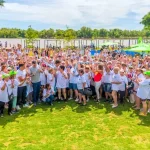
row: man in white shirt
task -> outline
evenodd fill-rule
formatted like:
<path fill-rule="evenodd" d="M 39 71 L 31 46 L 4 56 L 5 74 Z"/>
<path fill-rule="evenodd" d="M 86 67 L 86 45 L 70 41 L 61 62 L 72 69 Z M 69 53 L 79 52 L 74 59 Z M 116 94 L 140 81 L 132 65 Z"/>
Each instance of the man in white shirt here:
<path fill-rule="evenodd" d="M 110 101 L 108 99 L 108 97 L 112 98 L 111 91 L 113 90 L 111 89 L 112 85 L 111 85 L 113 73 L 111 72 L 109 66 L 108 68 L 107 66 L 106 71 L 103 76 L 102 81 L 102 83 L 105 83 L 103 85 L 106 99 L 106 101 Z"/>
<path fill-rule="evenodd" d="M 23 107 L 28 107 L 28 105 L 26 103 L 26 95 L 27 87 L 26 80 L 27 74 L 25 68 L 25 64 L 21 63 L 20 65 L 19 63 L 19 70 L 18 68 L 16 77 L 19 83 L 24 83 L 22 85 L 18 86 L 17 99 L 17 108 L 16 106 L 17 110 L 18 110 L 22 109 L 20 107 L 21 104 L 23 104 Z"/>

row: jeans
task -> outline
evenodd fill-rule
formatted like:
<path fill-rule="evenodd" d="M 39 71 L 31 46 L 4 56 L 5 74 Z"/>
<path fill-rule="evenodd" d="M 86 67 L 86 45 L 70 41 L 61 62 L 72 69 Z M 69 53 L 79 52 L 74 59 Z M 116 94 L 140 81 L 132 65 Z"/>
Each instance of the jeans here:
<path fill-rule="evenodd" d="M 18 87 L 17 98 L 17 105 L 24 104 L 26 104 L 26 98 L 27 86 L 22 86 L 24 87 Z"/>
<path fill-rule="evenodd" d="M 100 93 L 101 81 L 97 82 L 95 82 L 95 89 L 98 101 L 100 98 Z"/>
<path fill-rule="evenodd" d="M 52 104 L 53 100 L 54 100 L 54 96 L 52 95 L 50 96 L 47 98 L 46 97 L 46 102 L 50 104 Z"/>
<path fill-rule="evenodd" d="M 123 103 L 125 95 L 125 91 L 119 91 L 120 97 L 120 103 Z"/>
<path fill-rule="evenodd" d="M 36 103 L 38 102 L 40 92 L 41 82 L 36 82 L 38 83 L 32 83 L 33 87 L 33 102 Z"/>
<path fill-rule="evenodd" d="M 3 114 L 4 110 L 5 103 L 0 101 L 0 115 Z"/>
<path fill-rule="evenodd" d="M 17 96 L 14 96 L 14 98 L 12 104 L 12 108 L 15 109 L 16 108 L 17 100 Z"/>
<path fill-rule="evenodd" d="M 0 102 L 0 114 L 1 116 L 4 112 L 5 103 L 4 102 Z M 12 110 L 12 101 L 9 101 L 8 104 L 8 114 L 10 114 Z"/>

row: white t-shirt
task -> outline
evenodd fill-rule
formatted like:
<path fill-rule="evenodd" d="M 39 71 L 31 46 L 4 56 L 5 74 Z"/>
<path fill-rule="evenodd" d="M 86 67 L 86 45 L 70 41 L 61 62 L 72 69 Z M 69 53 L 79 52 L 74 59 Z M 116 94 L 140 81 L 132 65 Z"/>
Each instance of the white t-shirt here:
<path fill-rule="evenodd" d="M 84 73 L 84 75 L 86 82 L 87 86 L 90 87 L 90 85 L 91 79 L 88 78 L 93 76 L 92 75 L 89 71 L 89 73 Z"/>
<path fill-rule="evenodd" d="M 46 76 L 44 72 L 42 73 L 40 73 L 40 77 L 41 85 L 46 85 Z"/>
<path fill-rule="evenodd" d="M 77 80 L 78 76 L 77 78 L 78 73 L 76 69 L 75 68 L 71 68 L 70 81 L 70 83 L 77 84 Z"/>
<path fill-rule="evenodd" d="M 64 76 L 59 70 L 56 74 L 57 76 L 57 80 L 56 87 L 62 89 L 67 87 L 67 80 Z M 64 73 L 67 77 L 67 73 L 65 72 Z"/>
<path fill-rule="evenodd" d="M 2 92 L 1 88 L 3 87 L 4 83 L 3 79 L 2 81 L 1 79 L 0 84 L 0 101 L 6 103 L 9 101 L 8 97 L 8 93 L 7 86 L 5 88 Z M 7 83 L 5 84 L 7 85 Z"/>
<path fill-rule="evenodd" d="M 7 84 L 9 95 L 14 94 L 12 95 L 17 96 L 17 92 L 19 83 L 17 79 L 14 79 L 14 88 L 11 87 L 12 83 L 12 81 L 10 79 L 7 83 Z"/>
<path fill-rule="evenodd" d="M 136 77 L 141 80 L 143 80 L 141 82 L 145 80 L 145 76 L 142 74 L 140 74 Z M 138 84 L 134 82 L 134 91 L 138 91 L 137 90 L 139 86 Z"/>
<path fill-rule="evenodd" d="M 145 99 L 150 99 L 150 79 L 145 79 L 145 80 L 139 83 L 139 87 L 137 91 L 137 96 L 142 99 L 147 100 Z"/>
<path fill-rule="evenodd" d="M 22 77 L 24 79 L 26 76 L 26 71 L 25 70 L 21 71 L 20 69 L 16 71 L 18 72 L 17 73 L 16 77 L 19 83 L 20 83 L 19 78 L 20 77 Z M 18 87 L 22 87 L 27 85 L 26 82 L 26 81 L 20 86 Z"/>
<path fill-rule="evenodd" d="M 119 74 L 115 74 L 115 72 L 112 77 L 112 82 L 121 82 L 121 79 Z M 119 91 L 119 86 L 121 85 L 117 84 L 112 84 L 112 90 L 117 91 Z"/>
<path fill-rule="evenodd" d="M 84 89 L 83 88 L 83 83 L 86 83 L 86 81 L 85 76 L 83 74 L 82 76 L 78 76 L 77 82 L 77 86 L 78 90 Z M 87 84 L 85 86 L 85 88 L 88 87 Z"/>
<path fill-rule="evenodd" d="M 121 82 L 121 84 L 119 84 L 119 90 L 121 91 L 125 91 L 125 85 L 128 85 L 128 81 L 126 76 L 120 76 Z"/>
<path fill-rule="evenodd" d="M 50 90 L 44 89 L 43 92 L 43 100 L 45 103 L 46 99 L 47 98 L 52 95 L 53 95 L 54 91 L 54 89 L 52 87 Z M 47 96 L 46 97 L 46 95 L 47 95 Z"/>
<path fill-rule="evenodd" d="M 112 72 L 106 73 L 108 72 L 105 72 L 102 78 L 102 82 L 105 83 L 111 83 L 112 82 L 112 78 L 113 74 Z"/>
<path fill-rule="evenodd" d="M 54 88 L 55 84 L 55 78 L 53 74 L 47 73 L 47 84 L 48 84 L 52 85 L 50 86 Z"/>

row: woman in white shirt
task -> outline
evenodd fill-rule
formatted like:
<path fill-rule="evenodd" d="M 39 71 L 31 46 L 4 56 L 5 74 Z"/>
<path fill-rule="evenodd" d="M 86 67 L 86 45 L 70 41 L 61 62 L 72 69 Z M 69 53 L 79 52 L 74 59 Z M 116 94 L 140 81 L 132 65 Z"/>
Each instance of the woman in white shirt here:
<path fill-rule="evenodd" d="M 9 72 L 10 78 L 7 84 L 8 84 L 8 91 L 10 96 L 12 94 L 13 95 L 12 106 L 12 113 L 15 113 L 16 111 L 17 97 L 17 92 L 19 83 L 15 76 L 16 76 L 17 72 L 13 71 L 11 71 Z"/>
<path fill-rule="evenodd" d="M 125 97 L 126 89 L 127 86 L 128 88 L 128 80 L 126 76 L 124 75 L 125 71 L 122 69 L 121 68 L 120 73 L 121 83 L 119 87 L 119 90 L 120 102 L 122 104 Z"/>
<path fill-rule="evenodd" d="M 148 72 L 144 72 L 146 79 L 141 82 L 139 82 L 139 87 L 137 91 L 137 95 L 139 99 L 140 98 L 142 101 L 143 108 L 141 113 L 140 114 L 140 115 L 145 116 L 147 115 L 147 107 L 148 109 L 148 113 L 150 113 L 150 71 L 146 71 Z M 148 108 L 147 105 L 147 99 L 148 101 Z"/>
<path fill-rule="evenodd" d="M 119 73 L 118 75 L 119 69 L 120 68 L 116 67 L 114 69 L 114 73 L 112 77 L 112 83 L 111 81 L 112 85 L 112 95 L 114 103 L 112 106 L 112 108 L 114 108 L 118 107 L 117 97 L 117 93 L 119 90 L 119 86 L 121 83 L 121 79 Z"/>
<path fill-rule="evenodd" d="M 9 75 L 7 74 L 3 75 L 2 76 L 2 80 L 0 82 L 0 117 L 3 117 L 4 110 L 5 104 L 7 104 L 9 102 L 8 93 L 7 83 L 9 79 Z"/>
<path fill-rule="evenodd" d="M 80 71 L 79 69 L 79 74 L 77 82 L 77 86 L 79 94 L 79 102 L 81 105 L 83 99 L 83 106 L 87 105 L 86 104 L 86 99 L 84 91 L 84 89 L 88 87 L 86 83 L 86 80 L 84 75 L 84 71 L 81 69 Z"/>
<path fill-rule="evenodd" d="M 60 66 L 59 70 L 60 71 L 56 72 L 57 82 L 56 83 L 56 87 L 58 90 L 58 102 L 60 102 L 61 98 L 61 91 L 63 94 L 64 100 L 66 103 L 67 99 L 66 89 L 67 87 L 67 81 L 68 77 L 66 72 L 65 71 L 64 72 L 65 68 L 64 66 Z"/>
<path fill-rule="evenodd" d="M 141 81 L 145 80 L 145 78 L 143 74 L 143 72 L 139 67 L 138 69 L 137 67 L 136 72 L 134 79 L 133 78 L 134 84 L 134 89 L 135 103 L 135 107 L 134 105 L 135 109 L 136 110 L 140 110 L 140 103 L 141 103 L 140 99 L 137 95 L 137 90 L 139 86 L 139 82 L 143 82 Z"/>

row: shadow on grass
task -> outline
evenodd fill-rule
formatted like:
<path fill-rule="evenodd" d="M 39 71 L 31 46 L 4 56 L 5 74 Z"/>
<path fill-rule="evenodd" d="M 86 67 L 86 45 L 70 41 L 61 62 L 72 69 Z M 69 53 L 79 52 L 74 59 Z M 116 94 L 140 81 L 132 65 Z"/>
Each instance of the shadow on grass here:
<path fill-rule="evenodd" d="M 52 114 L 53 110 L 64 111 L 67 107 L 71 108 L 72 111 L 76 113 L 83 113 L 92 111 L 93 109 L 96 110 L 101 110 L 105 109 L 104 112 L 105 114 L 109 114 L 113 113 L 118 116 L 121 116 L 124 111 L 129 112 L 131 118 L 136 117 L 138 116 L 138 118 L 142 121 L 137 125 L 150 126 L 150 121 L 149 116 L 145 117 L 143 117 L 139 116 L 139 114 L 139 112 L 135 110 L 132 110 L 132 105 L 128 103 L 123 104 L 121 105 L 120 103 L 119 107 L 112 109 L 111 105 L 109 103 L 105 103 L 103 100 L 99 103 L 97 103 L 92 100 L 89 101 L 86 106 L 82 106 L 78 104 L 72 100 L 73 101 L 69 101 L 66 103 L 62 101 L 61 103 L 54 102 L 54 104 L 55 105 L 51 106 L 47 104 L 41 104 L 36 107 L 32 106 L 31 108 L 24 108 L 18 113 L 11 116 L 6 115 L 6 111 L 5 113 L 5 117 L 4 118 L 0 118 L 0 126 L 2 126 L 4 128 L 8 123 L 15 122 L 20 122 L 16 119 L 21 117 L 26 118 L 32 116 L 34 116 L 39 110 L 42 111 L 47 111 L 49 110 Z"/>

